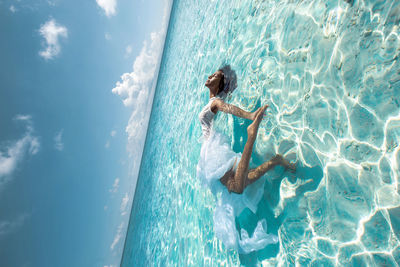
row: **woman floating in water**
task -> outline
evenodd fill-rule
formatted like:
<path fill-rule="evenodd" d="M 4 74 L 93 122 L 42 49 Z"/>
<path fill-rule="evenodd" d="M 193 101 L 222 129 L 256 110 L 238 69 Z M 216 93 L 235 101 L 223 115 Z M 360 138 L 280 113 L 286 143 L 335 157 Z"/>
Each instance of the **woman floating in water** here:
<path fill-rule="evenodd" d="M 209 88 L 210 98 L 208 103 L 201 112 L 199 117 L 201 122 L 203 134 L 205 140 L 203 146 L 208 142 L 214 142 L 211 139 L 217 135 L 211 129 L 214 116 L 220 111 L 254 121 L 247 127 L 248 138 L 241 157 L 236 168 L 236 162 L 239 157 L 236 157 L 231 167 L 220 179 L 221 183 L 225 185 L 230 192 L 241 194 L 246 187 L 260 178 L 269 170 L 278 165 L 294 170 L 296 168 L 279 154 L 274 157 L 269 161 L 266 162 L 254 169 L 248 169 L 254 143 L 256 139 L 259 126 L 265 111 L 268 107 L 268 105 L 261 107 L 254 112 L 247 112 L 233 105 L 224 102 L 220 95 L 225 94 L 226 88 L 223 69 L 220 69 L 208 77 L 205 86 Z M 215 147 L 216 153 L 221 152 L 227 153 L 225 151 L 221 151 L 221 147 Z M 207 156 L 213 157 L 213 155 L 203 155 Z M 213 152 L 208 150 L 208 154 Z M 227 148 L 225 145 L 223 148 Z"/>
<path fill-rule="evenodd" d="M 249 164 L 258 129 L 268 105 L 259 108 L 254 112 L 247 112 L 233 105 L 225 103 L 223 99 L 229 90 L 230 81 L 224 73 L 225 66 L 208 77 L 205 86 L 209 88 L 210 96 L 209 101 L 199 114 L 203 136 L 200 158 L 197 168 L 197 175 L 211 190 L 215 196 L 221 195 L 214 214 L 214 229 L 216 234 L 228 248 L 238 249 L 240 253 L 246 253 L 263 248 L 268 244 L 277 242 L 277 236 L 266 233 L 266 220 L 259 221 L 252 238 L 247 233 L 243 228 L 240 236 L 235 226 L 235 217 L 246 207 L 256 213 L 257 205 L 263 194 L 263 188 L 257 188 L 249 194 L 243 194 L 246 187 L 259 179 L 269 170 L 279 165 L 294 171 L 296 167 L 280 155 L 276 156 L 254 169 L 249 169 Z M 242 154 L 233 152 L 225 136 L 212 129 L 212 122 L 218 111 L 220 111 L 254 121 L 247 127 L 248 138 Z"/>

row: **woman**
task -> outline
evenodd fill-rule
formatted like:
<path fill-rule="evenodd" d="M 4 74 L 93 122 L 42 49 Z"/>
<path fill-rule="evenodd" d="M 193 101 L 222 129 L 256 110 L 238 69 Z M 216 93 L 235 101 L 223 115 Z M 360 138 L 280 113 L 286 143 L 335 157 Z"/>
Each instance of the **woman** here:
<path fill-rule="evenodd" d="M 228 91 L 230 82 L 225 75 L 223 69 L 219 69 L 207 79 L 205 86 L 209 88 L 210 96 L 209 101 L 199 114 L 203 136 L 203 143 L 201 149 L 199 162 L 197 166 L 197 176 L 210 188 L 214 195 L 220 197 L 214 213 L 214 230 L 217 237 L 229 248 L 235 249 L 242 253 L 246 253 L 263 248 L 268 244 L 277 242 L 277 236 L 266 233 L 266 219 L 259 221 L 252 237 L 249 237 L 246 231 L 242 228 L 240 236 L 236 229 L 234 217 L 239 215 L 243 209 L 247 207 L 255 213 L 257 209 L 257 205 L 263 194 L 263 186 L 259 187 L 247 194 L 243 194 L 246 187 L 259 179 L 269 170 L 276 166 L 281 165 L 294 171 L 296 167 L 279 155 L 253 169 L 248 169 L 253 147 L 261 120 L 268 105 L 261 107 L 254 112 L 247 112 L 233 105 L 225 103 L 223 99 Z M 254 121 L 247 129 L 248 138 L 242 154 L 233 152 L 225 136 L 212 129 L 213 117 L 220 111 Z"/>
<path fill-rule="evenodd" d="M 216 134 L 212 132 L 212 120 L 219 110 L 220 111 L 254 121 L 247 129 L 248 139 L 246 143 L 242 155 L 235 169 L 238 155 L 233 162 L 233 165 L 219 178 L 220 182 L 226 186 L 229 192 L 241 194 L 248 185 L 254 182 L 264 175 L 269 170 L 277 165 L 281 165 L 292 170 L 295 170 L 295 166 L 291 164 L 280 155 L 278 155 L 254 169 L 249 169 L 249 163 L 251 156 L 253 147 L 257 134 L 260 123 L 268 106 L 268 105 L 261 107 L 254 112 L 247 112 L 233 105 L 224 102 L 220 94 L 226 94 L 226 84 L 223 70 L 219 69 L 213 74 L 209 76 L 205 84 L 205 86 L 209 88 L 210 94 L 210 99 L 207 105 L 204 107 L 199 116 L 201 122 L 203 134 L 206 143 L 214 142 L 210 138 L 215 138 Z M 220 149 L 218 146 L 216 150 Z M 212 153 L 210 150 L 208 153 Z"/>

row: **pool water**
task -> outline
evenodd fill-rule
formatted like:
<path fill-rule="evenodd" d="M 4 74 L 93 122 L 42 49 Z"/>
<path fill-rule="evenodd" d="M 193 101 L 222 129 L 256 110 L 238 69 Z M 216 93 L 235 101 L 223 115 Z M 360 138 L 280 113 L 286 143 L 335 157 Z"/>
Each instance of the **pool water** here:
<path fill-rule="evenodd" d="M 122 266 L 235 266 L 241 264 L 247 266 L 337 266 L 398 266 L 400 262 L 400 190 L 399 185 L 400 145 L 400 42 L 399 38 L 400 2 L 363 0 L 314 1 L 200 0 L 196 1 L 176 0 L 173 5 L 149 126 L 122 259 Z M 265 103 L 271 105 L 260 127 L 251 162 L 253 168 L 279 152 L 298 165 L 295 175 L 278 166 L 263 178 L 264 193 L 255 212 L 246 207 L 235 220 L 237 230 L 244 229 L 251 235 L 258 221 L 265 218 L 268 223 L 268 232 L 278 236 L 278 243 L 244 254 L 228 248 L 215 237 L 213 215 L 218 199 L 196 178 L 196 166 L 199 159 L 201 130 L 198 114 L 208 101 L 208 90 L 204 85 L 208 75 L 226 63 L 237 73 L 237 88 L 227 101 L 251 112 Z M 247 137 L 246 128 L 250 122 L 224 114 L 218 114 L 214 123 L 214 128 L 227 135 L 235 152 L 242 152 Z"/>

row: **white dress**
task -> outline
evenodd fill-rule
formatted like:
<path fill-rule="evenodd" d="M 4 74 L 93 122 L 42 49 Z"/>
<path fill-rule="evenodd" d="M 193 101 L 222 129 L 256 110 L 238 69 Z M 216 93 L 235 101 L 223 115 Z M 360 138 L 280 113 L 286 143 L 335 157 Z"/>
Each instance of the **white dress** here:
<path fill-rule="evenodd" d="M 245 229 L 241 229 L 240 236 L 235 224 L 235 216 L 239 216 L 243 209 L 247 207 L 254 213 L 256 213 L 258 203 L 262 197 L 265 179 L 261 179 L 245 188 L 243 194 L 229 193 L 227 188 L 220 182 L 220 178 L 233 167 L 236 168 L 241 157 L 241 153 L 237 153 L 232 150 L 228 138 L 224 135 L 213 130 L 212 123 L 215 115 L 211 110 L 211 104 L 217 98 L 213 96 L 199 114 L 203 135 L 203 141 L 200 154 L 200 158 L 197 167 L 197 175 L 204 185 L 209 188 L 217 199 L 217 205 L 213 217 L 215 234 L 225 245 L 229 249 L 234 249 L 241 253 L 249 253 L 255 250 L 259 250 L 272 243 L 276 243 L 278 239 L 276 235 L 266 233 L 267 229 L 266 219 L 259 220 L 251 238 Z"/>

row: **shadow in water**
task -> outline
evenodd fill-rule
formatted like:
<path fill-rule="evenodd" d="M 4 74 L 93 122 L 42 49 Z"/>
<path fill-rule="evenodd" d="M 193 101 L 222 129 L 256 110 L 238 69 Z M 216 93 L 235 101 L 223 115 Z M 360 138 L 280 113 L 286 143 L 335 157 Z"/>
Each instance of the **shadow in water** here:
<path fill-rule="evenodd" d="M 236 220 L 236 225 L 238 229 L 245 229 L 252 235 L 258 221 L 266 218 L 268 226 L 268 233 L 272 233 L 278 236 L 278 231 L 281 226 L 287 220 L 296 220 L 299 215 L 298 212 L 299 208 L 298 204 L 300 199 L 303 198 L 305 193 L 316 190 L 323 176 L 323 171 L 321 166 L 309 167 L 298 164 L 296 173 L 291 173 L 278 166 L 273 170 L 266 174 L 267 178 L 264 188 L 264 194 L 258 205 L 257 214 L 252 213 L 249 209 L 245 209 Z M 276 256 L 279 252 L 279 243 L 268 245 L 264 249 L 247 254 L 240 254 L 240 260 L 241 264 L 247 266 L 259 266 L 260 261 Z M 289 182 L 293 184 L 297 182 L 302 185 L 297 187 L 294 196 L 286 200 L 278 217 L 274 216 L 274 210 L 279 209 L 280 195 L 280 186 L 284 178 L 287 178 Z M 303 234 L 298 232 L 296 234 Z"/>

